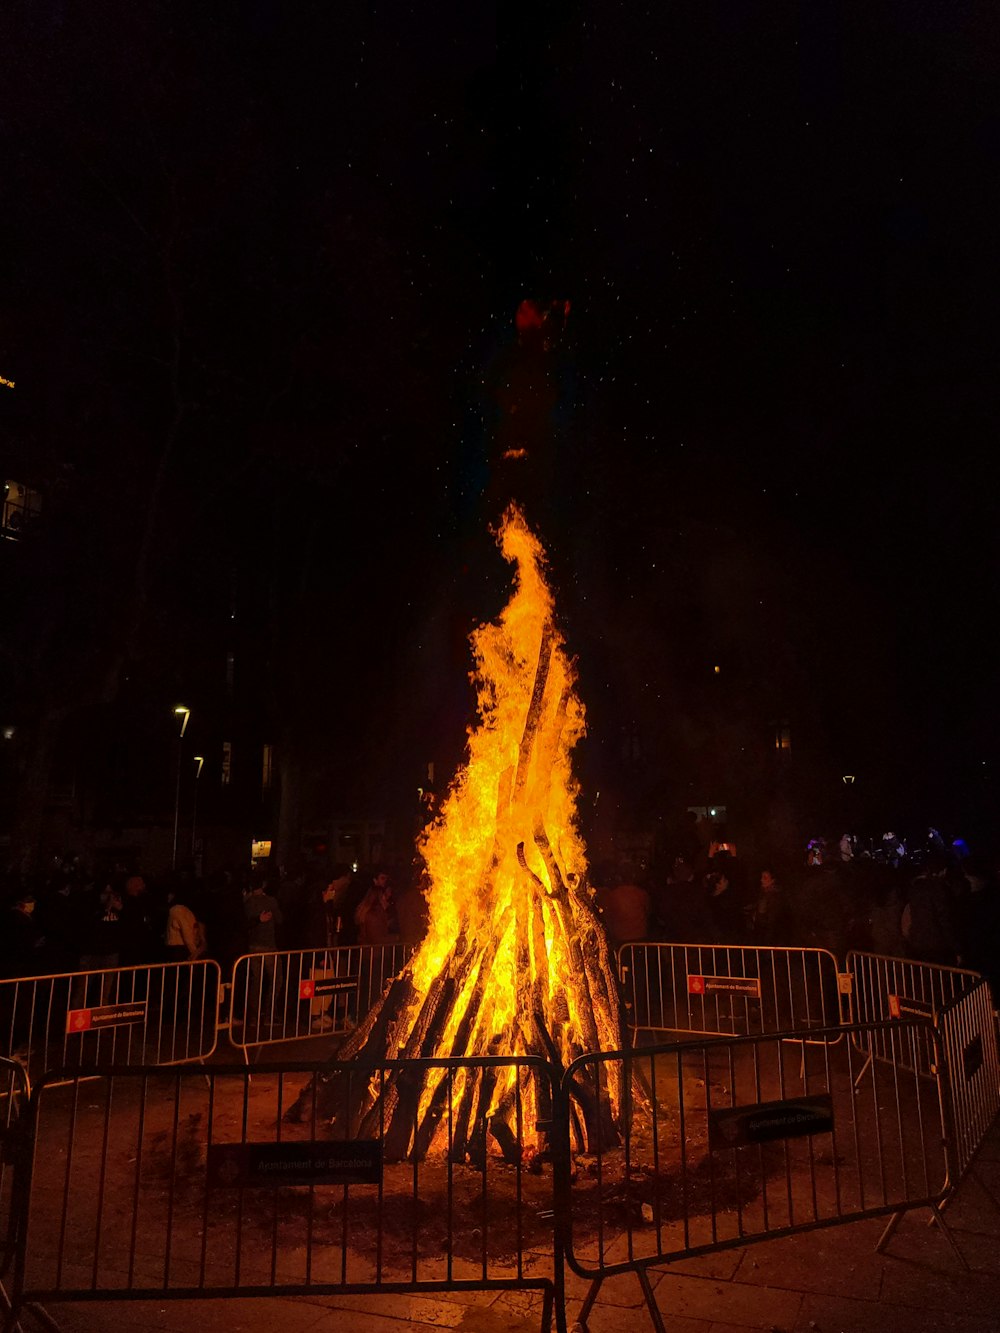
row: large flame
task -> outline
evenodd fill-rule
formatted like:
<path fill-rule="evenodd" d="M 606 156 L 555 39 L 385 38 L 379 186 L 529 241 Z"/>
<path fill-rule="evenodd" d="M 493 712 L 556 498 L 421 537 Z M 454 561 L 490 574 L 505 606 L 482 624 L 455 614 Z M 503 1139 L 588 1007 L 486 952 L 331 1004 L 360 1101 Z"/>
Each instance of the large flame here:
<path fill-rule="evenodd" d="M 479 719 L 469 732 L 467 758 L 436 818 L 419 841 L 430 879 L 428 933 L 420 948 L 340 1054 L 342 1060 L 389 1056 L 541 1056 L 564 1067 L 580 1054 L 621 1045 L 621 1015 L 614 969 L 586 879 L 586 852 L 577 824 L 577 785 L 571 769 L 571 752 L 585 731 L 585 711 L 575 689 L 576 675 L 554 618 L 553 597 L 545 578 L 543 550 L 517 507 L 508 508 L 497 535 L 503 556 L 517 567 L 513 592 L 499 619 L 472 634 Z M 488 1131 L 509 1156 L 516 1136 L 520 1146 L 544 1148 L 545 1088 L 512 1065 L 491 1073 L 466 1065 L 427 1079 L 415 1106 L 406 1103 L 406 1091 L 375 1078 L 357 1111 L 361 1128 L 378 1124 L 393 1152 L 420 1154 L 438 1145 L 459 1156 L 481 1152 Z M 613 1140 L 622 1097 L 615 1066 L 609 1064 L 606 1084 L 574 1087 L 588 1142 Z"/>
<path fill-rule="evenodd" d="M 533 838 L 539 823 L 546 831 L 557 863 L 573 882 L 586 872 L 585 848 L 576 821 L 577 785 L 571 772 L 570 751 L 585 732 L 585 710 L 574 689 L 575 673 L 553 621 L 553 599 L 543 573 L 544 552 L 518 509 L 510 507 L 498 532 L 501 552 L 517 569 L 513 595 L 497 622 L 481 626 L 473 635 L 479 724 L 469 730 L 468 761 L 451 788 L 438 820 L 426 831 L 421 845 L 432 885 L 429 898 L 430 930 L 414 967 L 414 983 L 421 992 L 439 975 L 456 939 L 464 931 L 491 939 L 493 950 L 492 1002 L 480 1020 L 487 1037 L 510 1032 L 509 1054 L 524 1053 L 514 1029 L 516 990 L 529 979 L 518 975 L 517 922 L 530 903 L 543 914 L 548 1002 L 554 1003 L 570 963 L 552 912 L 544 912 L 545 897 L 538 895 L 518 857 L 519 846 L 529 869 L 550 894 L 558 889 Z M 528 755 L 520 753 L 543 644 L 549 651 L 549 663 L 539 710 L 539 725 Z"/>

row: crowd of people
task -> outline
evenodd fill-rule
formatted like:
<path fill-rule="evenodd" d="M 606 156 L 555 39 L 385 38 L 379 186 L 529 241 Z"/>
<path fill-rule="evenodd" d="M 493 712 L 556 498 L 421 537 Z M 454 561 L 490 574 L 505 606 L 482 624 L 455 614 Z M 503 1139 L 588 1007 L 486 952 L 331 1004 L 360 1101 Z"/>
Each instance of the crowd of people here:
<path fill-rule="evenodd" d="M 841 960 L 852 949 L 970 968 L 997 979 L 996 941 L 1000 927 L 999 865 L 974 856 L 962 838 L 946 842 L 934 828 L 911 849 L 893 833 L 865 842 L 846 833 L 837 839 L 813 838 L 797 853 L 761 857 L 749 865 L 737 853 L 736 845 L 721 837 L 703 847 L 688 847 L 669 858 L 666 872 L 653 873 L 632 867 L 600 867 L 594 876 L 607 930 L 615 946 L 635 940 L 826 948 Z"/>
<path fill-rule="evenodd" d="M 813 838 L 800 851 L 746 863 L 721 829 L 676 851 L 663 867 L 597 866 L 590 876 L 612 945 L 639 940 L 826 948 L 841 959 L 850 948 L 971 968 L 997 978 L 994 944 L 1000 924 L 998 866 L 974 857 L 961 838 L 948 842 L 932 828 L 912 850 L 892 832 L 865 843 L 847 833 L 836 839 Z M 348 865 L 302 867 L 280 875 L 266 864 L 242 871 L 226 870 L 202 882 L 184 869 L 156 881 L 123 864 L 94 873 L 74 859 L 60 861 L 33 883 L 9 882 L 4 927 L 0 934 L 0 976 L 9 978 L 211 958 L 226 972 L 238 956 L 288 950 L 420 941 L 426 931 L 426 879 L 418 864 L 401 873 L 382 866 L 360 876 Z"/>
<path fill-rule="evenodd" d="M 58 860 L 49 872 L 30 881 L 10 879 L 3 887 L 6 904 L 0 931 L 0 978 L 28 977 L 210 958 L 227 971 L 239 956 L 291 949 L 318 949 L 354 944 L 382 945 L 399 940 L 418 943 L 426 926 L 422 878 L 419 874 L 397 875 L 385 867 L 359 876 L 348 866 L 304 868 L 282 876 L 265 865 L 243 870 L 225 870 L 203 881 L 185 869 L 157 879 L 122 864 L 91 870 L 78 857 Z"/>

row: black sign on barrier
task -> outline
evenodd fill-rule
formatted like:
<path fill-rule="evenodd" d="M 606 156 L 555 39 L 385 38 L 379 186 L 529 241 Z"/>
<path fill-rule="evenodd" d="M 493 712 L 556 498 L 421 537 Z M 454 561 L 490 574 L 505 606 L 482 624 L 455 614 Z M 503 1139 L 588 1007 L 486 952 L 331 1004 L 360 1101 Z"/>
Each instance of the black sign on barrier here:
<path fill-rule="evenodd" d="M 207 1152 L 207 1184 L 211 1188 L 276 1187 L 298 1185 L 336 1184 L 379 1184 L 382 1177 L 382 1149 L 380 1141 L 325 1142 L 321 1141 L 220 1144 L 209 1145 Z"/>
<path fill-rule="evenodd" d="M 929 1017 L 934 1018 L 934 1009 L 931 1003 L 906 996 L 888 993 L 888 1004 L 890 1017 L 897 1019 L 908 1016 Z"/>
<path fill-rule="evenodd" d="M 832 1097 L 827 1093 L 729 1108 L 711 1109 L 709 1116 L 710 1145 L 713 1150 L 745 1146 L 779 1140 L 831 1132 L 834 1125 Z"/>
<path fill-rule="evenodd" d="M 981 1034 L 977 1034 L 963 1049 L 963 1068 L 966 1081 L 970 1081 L 982 1066 L 984 1057 L 983 1040 Z"/>

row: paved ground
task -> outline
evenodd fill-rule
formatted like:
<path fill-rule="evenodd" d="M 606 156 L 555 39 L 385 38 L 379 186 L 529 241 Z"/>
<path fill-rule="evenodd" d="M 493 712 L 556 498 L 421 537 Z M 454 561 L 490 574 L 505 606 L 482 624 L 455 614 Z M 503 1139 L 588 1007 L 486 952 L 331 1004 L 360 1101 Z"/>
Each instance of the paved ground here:
<path fill-rule="evenodd" d="M 870 1221 L 717 1253 L 649 1273 L 669 1333 L 745 1333 L 747 1329 L 804 1333 L 1000 1333 L 1000 1211 L 981 1185 L 1000 1198 L 1000 1128 L 994 1126 L 975 1167 L 945 1215 L 971 1271 L 965 1274 L 942 1235 L 915 1212 L 903 1220 L 884 1257 L 873 1253 L 883 1223 Z M 522 1333 L 539 1328 L 540 1299 L 531 1293 L 454 1294 L 448 1296 L 302 1297 L 280 1299 L 66 1304 L 50 1309 L 65 1333 L 148 1333 L 151 1329 L 182 1333 L 224 1330 L 228 1333 L 323 1333 L 418 1333 L 447 1329 L 462 1333 Z M 644 1333 L 650 1326 L 636 1277 L 626 1274 L 606 1282 L 589 1322 L 590 1333 Z M 568 1319 L 573 1325 L 587 1284 L 569 1279 Z"/>

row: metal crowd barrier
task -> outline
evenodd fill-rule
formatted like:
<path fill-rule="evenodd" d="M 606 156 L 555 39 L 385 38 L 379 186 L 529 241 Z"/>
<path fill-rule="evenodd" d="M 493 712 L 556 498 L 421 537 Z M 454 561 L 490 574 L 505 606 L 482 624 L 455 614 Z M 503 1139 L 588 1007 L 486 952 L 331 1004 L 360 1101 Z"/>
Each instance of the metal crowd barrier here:
<path fill-rule="evenodd" d="M 983 980 L 977 972 L 918 961 L 856 951 L 847 954 L 847 973 L 852 1017 L 857 1021 L 871 1023 L 917 1016 L 935 1020 L 946 1007 Z M 924 1077 L 933 1078 L 938 1073 L 933 1045 L 919 1031 L 914 1037 L 908 1056 L 909 1065 Z M 871 1056 L 875 1059 L 888 1058 L 885 1051 L 889 1030 L 885 1029 L 886 1035 L 872 1047 Z"/>
<path fill-rule="evenodd" d="M 805 1049 L 801 1084 L 793 1056 L 781 1034 L 673 1044 L 584 1056 L 568 1068 L 561 1084 L 558 1116 L 566 1127 L 577 1083 L 601 1090 L 622 1083 L 633 1097 L 616 1144 L 590 1144 L 590 1156 L 571 1174 L 569 1151 L 562 1156 L 563 1245 L 570 1269 L 592 1282 L 578 1320 L 584 1326 L 605 1278 L 634 1270 L 639 1280 L 656 1329 L 664 1326 L 645 1270 L 672 1260 L 879 1215 L 890 1217 L 881 1246 L 905 1210 L 927 1207 L 956 1248 L 939 1210 L 950 1189 L 944 1109 L 939 1086 L 927 1083 L 901 1061 L 918 1026 L 933 1046 L 938 1042 L 930 1023 L 917 1019 L 890 1026 L 852 1025 L 848 1042 L 836 1026 L 814 1034 L 816 1044 Z M 891 1060 L 873 1066 L 872 1087 L 858 1091 L 855 1078 L 866 1048 L 882 1040 Z"/>
<path fill-rule="evenodd" d="M 349 1031 L 369 1013 L 390 979 L 398 975 L 414 951 L 415 945 L 399 943 L 381 946 L 356 946 L 246 954 L 235 961 L 232 973 L 228 1030 L 230 1045 L 243 1051 Z"/>
<path fill-rule="evenodd" d="M 737 945 L 638 942 L 621 947 L 617 955 L 631 1029 L 637 1031 L 674 1032 L 702 1035 L 748 1035 L 781 1032 L 798 1034 L 796 1040 L 812 1040 L 803 1034 L 841 1022 L 840 992 L 842 983 L 836 958 L 826 950 L 811 948 L 758 947 Z"/>
<path fill-rule="evenodd" d="M 7 1275 L 18 1253 L 20 1213 L 19 1183 L 15 1174 L 24 1167 L 18 1152 L 25 1142 L 20 1118 L 27 1112 L 28 1087 L 26 1073 L 20 1063 L 0 1056 L 0 1312 L 9 1316 L 11 1306 L 6 1287 Z"/>
<path fill-rule="evenodd" d="M 128 1064 L 171 1065 L 208 1059 L 215 1050 L 221 977 L 218 964 L 208 959 L 191 962 L 155 964 L 107 970 L 83 971 L 0 981 L 0 1053 L 17 1060 L 33 1080 L 51 1068 L 103 1067 Z"/>
<path fill-rule="evenodd" d="M 60 1301 L 535 1289 L 543 1294 L 542 1329 L 549 1329 L 554 1311 L 563 1331 L 552 1173 L 531 1172 L 528 1134 L 535 1136 L 537 1107 L 553 1105 L 552 1069 L 540 1058 L 495 1058 L 380 1062 L 373 1065 L 265 1065 L 251 1070 L 237 1066 L 165 1071 L 157 1068 L 74 1071 L 43 1079 L 32 1092 L 30 1110 L 31 1168 L 23 1202 L 24 1243 L 19 1247 L 10 1296 L 15 1308 Z M 464 1089 L 472 1071 L 482 1072 L 484 1090 L 466 1116 L 467 1142 L 489 1143 L 497 1110 L 493 1097 L 503 1084 L 509 1129 L 504 1153 L 448 1151 L 458 1135 Z M 393 1080 L 403 1106 L 401 1152 L 388 1151 L 386 1095 L 368 1127 L 359 1127 L 357 1094 Z M 328 1101 L 319 1117 L 316 1071 L 341 1080 L 342 1122 L 338 1137 L 330 1138 Z M 443 1145 L 435 1155 L 409 1161 L 406 1151 L 426 1123 L 428 1102 Z M 80 1095 L 83 1077 L 98 1077 L 102 1082 Z M 298 1101 L 295 1124 L 285 1114 Z"/>
<path fill-rule="evenodd" d="M 542 1328 L 565 1329 L 564 1265 L 591 1283 L 578 1320 L 584 1325 L 605 1278 L 635 1271 L 658 1333 L 664 1329 L 646 1270 L 673 1260 L 876 1216 L 888 1217 L 881 1249 L 906 1211 L 926 1207 L 955 1249 L 941 1212 L 996 1112 L 998 1065 L 988 990 L 980 984 L 939 1014 L 940 1033 L 922 1016 L 812 1030 L 800 1064 L 785 1032 L 694 1040 L 580 1057 L 562 1075 L 538 1057 L 270 1065 L 247 1067 L 75 1069 L 46 1074 L 27 1099 L 23 1070 L 0 1061 L 10 1083 L 8 1148 L 19 1167 L 7 1214 L 6 1326 L 26 1307 L 61 1301 L 535 1289 L 543 1294 Z M 926 1080 L 909 1058 L 917 1038 L 930 1044 L 938 1077 Z M 610 1089 L 623 1097 L 615 1120 L 600 1112 Z M 536 1151 L 539 1135 L 551 1150 L 552 1170 Z"/>
<path fill-rule="evenodd" d="M 956 1184 L 969 1169 L 1000 1108 L 1000 1061 L 998 1055 L 996 1022 L 989 985 L 984 979 L 943 1006 L 936 1019 L 944 1058 L 944 1070 L 950 1110 Z"/>

